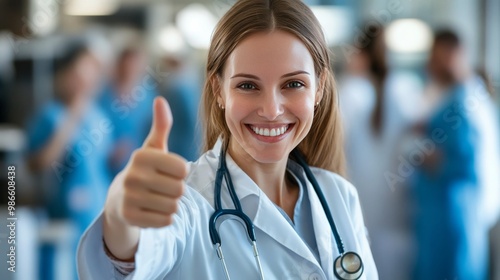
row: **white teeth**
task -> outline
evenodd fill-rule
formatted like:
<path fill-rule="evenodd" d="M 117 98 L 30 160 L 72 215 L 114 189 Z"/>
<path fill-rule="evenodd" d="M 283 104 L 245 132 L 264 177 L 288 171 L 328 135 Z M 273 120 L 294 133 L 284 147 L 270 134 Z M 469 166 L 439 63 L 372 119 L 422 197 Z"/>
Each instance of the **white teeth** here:
<path fill-rule="evenodd" d="M 279 128 L 271 128 L 273 129 L 265 128 L 259 128 L 252 126 L 251 127 L 254 132 L 259 135 L 272 137 L 277 136 L 284 134 L 287 130 L 289 126 L 287 125 L 286 125 Z"/>

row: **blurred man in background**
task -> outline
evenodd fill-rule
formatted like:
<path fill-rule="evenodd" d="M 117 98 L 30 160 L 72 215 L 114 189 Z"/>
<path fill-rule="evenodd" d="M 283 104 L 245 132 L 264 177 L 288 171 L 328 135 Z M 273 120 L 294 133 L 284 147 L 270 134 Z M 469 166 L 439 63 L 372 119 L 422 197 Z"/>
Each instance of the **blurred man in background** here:
<path fill-rule="evenodd" d="M 425 95 L 427 106 L 428 118 L 421 128 L 422 138 L 425 143 L 425 159 L 422 165 L 417 166 L 418 171 L 415 177 L 417 245 L 416 279 L 487 279 L 488 261 L 488 231 L 497 218 L 500 193 L 498 184 L 500 163 L 499 159 L 497 114 L 482 80 L 472 73 L 466 59 L 464 48 L 459 38 L 453 31 L 444 30 L 436 33 L 429 61 L 430 88 Z"/>
<path fill-rule="evenodd" d="M 113 175 L 123 169 L 130 156 L 135 149 L 141 146 L 147 135 L 152 119 L 152 115 L 151 108 L 159 83 L 146 73 L 146 59 L 144 53 L 138 48 L 129 47 L 122 51 L 117 59 L 112 77 L 111 82 L 106 85 L 100 97 L 99 103 L 111 120 L 115 128 L 113 135 L 113 150 L 109 162 Z"/>
<path fill-rule="evenodd" d="M 196 160 L 200 154 L 200 148 L 202 136 L 198 125 L 198 110 L 201 91 L 199 81 L 195 72 L 189 65 L 185 58 L 178 56 L 170 55 L 165 57 L 163 62 L 167 69 L 168 75 L 163 84 L 162 90 L 162 94 L 170 104 L 173 117 L 176 121 L 173 124 L 170 134 L 168 146 L 172 151 L 191 161 Z"/>

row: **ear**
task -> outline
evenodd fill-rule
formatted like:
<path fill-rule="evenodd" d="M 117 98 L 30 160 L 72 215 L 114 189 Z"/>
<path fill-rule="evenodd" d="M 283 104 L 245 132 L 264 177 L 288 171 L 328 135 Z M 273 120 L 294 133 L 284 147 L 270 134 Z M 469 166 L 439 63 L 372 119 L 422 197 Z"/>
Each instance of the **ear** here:
<path fill-rule="evenodd" d="M 217 74 L 214 74 L 210 79 L 211 86 L 213 91 L 214 97 L 216 100 L 218 104 L 223 105 L 224 103 L 222 96 L 222 81 L 221 77 Z"/>
<path fill-rule="evenodd" d="M 324 68 L 322 72 L 318 79 L 316 95 L 315 104 L 320 103 L 323 97 L 324 91 L 326 86 L 327 76 L 329 72 L 328 69 Z"/>

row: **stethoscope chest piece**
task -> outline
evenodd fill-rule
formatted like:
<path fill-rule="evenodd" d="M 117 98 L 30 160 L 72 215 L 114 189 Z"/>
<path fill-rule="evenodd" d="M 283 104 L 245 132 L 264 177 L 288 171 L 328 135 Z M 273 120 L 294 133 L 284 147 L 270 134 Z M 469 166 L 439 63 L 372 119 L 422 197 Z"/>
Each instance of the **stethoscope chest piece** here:
<path fill-rule="evenodd" d="M 364 268 L 360 257 L 357 253 L 351 252 L 347 252 L 336 258 L 334 264 L 334 272 L 336 277 L 343 280 L 355 280 L 360 278 L 363 273 Z"/>

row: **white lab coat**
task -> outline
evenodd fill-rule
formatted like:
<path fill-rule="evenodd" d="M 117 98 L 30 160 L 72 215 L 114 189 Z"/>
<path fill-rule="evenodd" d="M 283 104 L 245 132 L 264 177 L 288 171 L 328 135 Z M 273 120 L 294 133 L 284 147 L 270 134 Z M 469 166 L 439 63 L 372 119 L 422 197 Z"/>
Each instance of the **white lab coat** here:
<path fill-rule="evenodd" d="M 166 227 L 154 229 L 142 229 L 138 249 L 135 256 L 136 270 L 125 279 L 205 279 L 218 280 L 225 279 L 224 273 L 209 236 L 208 221 L 214 210 L 214 181 L 219 162 L 221 143 L 220 139 L 213 149 L 204 154 L 195 163 L 190 163 L 190 172 L 186 180 L 187 189 L 180 200 L 174 223 Z M 311 184 L 307 184 L 313 219 L 314 230 L 321 260 L 319 263 L 306 245 L 272 202 L 227 154 L 227 164 L 236 192 L 239 197 L 244 211 L 254 223 L 258 247 L 265 277 L 269 279 L 335 279 L 333 272 L 333 261 L 339 254 L 324 212 Z M 319 183 L 330 206 L 341 237 L 347 251 L 357 252 L 363 259 L 365 272 L 361 279 L 377 280 L 378 276 L 367 239 L 360 206 L 355 188 L 343 178 L 331 172 L 316 168 L 311 168 Z M 247 235 L 240 223 L 230 220 L 221 224 L 219 230 L 222 241 L 222 245 L 230 276 L 235 280 L 258 279 L 258 270 Z M 89 228 L 82 237 L 77 254 L 78 272 L 80 279 L 123 279 L 108 259 L 103 248 L 101 215 Z M 224 208 L 233 207 L 225 186 L 222 193 L 222 203 Z"/>
<path fill-rule="evenodd" d="M 487 228 L 492 228 L 500 217 L 500 130 L 498 110 L 494 101 L 490 96 L 485 87 L 484 83 L 480 77 L 474 76 L 466 80 L 465 84 L 467 95 L 465 106 L 465 111 L 477 130 L 478 145 L 474 148 L 477 150 L 476 159 L 476 170 L 478 177 L 478 184 L 480 188 L 480 198 L 482 202 L 479 211 Z"/>

